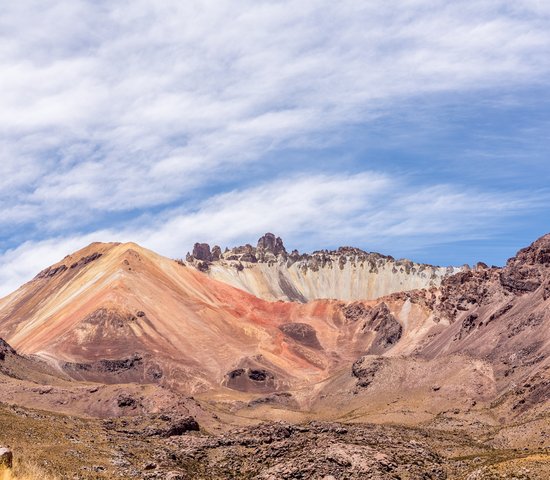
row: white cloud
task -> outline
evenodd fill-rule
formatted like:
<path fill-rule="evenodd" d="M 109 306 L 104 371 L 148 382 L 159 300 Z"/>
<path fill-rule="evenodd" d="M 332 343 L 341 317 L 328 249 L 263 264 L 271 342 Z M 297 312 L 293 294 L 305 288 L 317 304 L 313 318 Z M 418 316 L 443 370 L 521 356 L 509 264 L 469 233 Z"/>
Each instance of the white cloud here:
<path fill-rule="evenodd" d="M 409 0 L 396 5 L 382 1 L 229 2 L 129 1 L 100 2 L 67 0 L 24 0 L 5 4 L 0 15 L 0 69 L 0 120 L 3 176 L 0 200 L 3 204 L 16 202 L 25 212 L 24 220 L 37 222 L 51 231 L 75 221 L 67 205 L 78 205 L 83 218 L 109 211 L 123 211 L 164 205 L 186 198 L 192 189 L 213 181 L 221 182 L 226 171 L 263 158 L 263 153 L 285 145 L 306 141 L 309 136 L 363 120 L 392 108 L 405 98 L 437 92 L 499 87 L 539 81 L 549 74 L 550 31 L 547 10 L 535 1 L 508 6 L 509 2 Z"/>

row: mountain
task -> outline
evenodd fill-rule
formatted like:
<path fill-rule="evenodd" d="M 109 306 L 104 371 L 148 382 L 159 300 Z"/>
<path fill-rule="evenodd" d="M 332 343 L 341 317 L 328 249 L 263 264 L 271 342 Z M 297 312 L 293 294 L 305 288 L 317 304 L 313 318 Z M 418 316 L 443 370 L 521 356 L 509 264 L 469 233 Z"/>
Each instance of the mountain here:
<path fill-rule="evenodd" d="M 399 260 L 377 253 L 369 253 L 359 249 L 350 247 L 343 247 L 333 251 L 323 250 L 308 254 L 301 254 L 295 250 L 287 254 L 282 239 L 268 232 L 258 240 L 256 248 L 249 244 L 227 250 L 223 254 L 219 246 L 211 247 L 203 242 L 195 244 L 193 252 L 186 257 L 187 262 L 214 279 L 224 282 L 246 291 L 260 298 L 272 301 L 277 300 L 305 302 L 317 299 L 332 298 L 346 301 L 357 300 L 372 300 L 392 293 L 438 286 L 445 277 L 462 269 L 454 267 L 436 267 L 424 264 L 418 264 L 406 259 Z"/>
<path fill-rule="evenodd" d="M 227 432 L 229 427 L 245 427 L 218 440 L 230 450 L 210 456 L 211 436 L 198 442 L 186 468 L 197 478 L 208 478 L 209 467 L 223 470 L 242 456 L 248 441 L 263 452 L 263 436 L 277 438 L 290 465 L 289 437 L 316 439 L 328 432 L 346 459 L 339 470 L 308 455 L 316 470 L 347 475 L 353 463 L 354 441 L 336 440 L 341 423 L 415 426 L 414 439 L 440 438 L 423 453 L 438 473 L 426 478 L 445 478 L 444 471 L 473 472 L 474 464 L 438 460 L 442 445 L 463 455 L 499 448 L 504 462 L 517 462 L 510 449 L 524 447 L 538 459 L 550 445 L 548 432 L 550 397 L 550 233 L 520 251 L 501 268 L 477 264 L 474 268 L 442 269 L 347 248 L 308 255 L 288 254 L 281 239 L 266 233 L 255 246 L 238 247 L 225 252 L 199 243 L 185 261 L 166 258 L 133 243 L 95 243 L 62 259 L 0 302 L 0 402 L 72 415 L 133 418 L 115 428 L 132 449 L 144 431 L 186 431 L 198 423 L 209 432 Z M 383 456 L 373 464 L 356 467 L 364 474 L 370 468 L 385 470 Z M 284 428 L 268 422 L 265 433 L 253 429 L 258 422 L 286 421 Z M 309 421 L 340 422 L 320 426 L 294 427 Z M 404 451 L 401 439 L 384 453 Z M 381 429 L 379 433 L 401 438 L 404 432 Z M 368 438 L 366 431 L 358 427 L 353 435 Z M 368 298 L 382 291 L 382 297 Z M 158 450 L 168 446 L 155 443 Z"/>
<path fill-rule="evenodd" d="M 298 388 L 323 380 L 342 367 L 350 365 L 360 354 L 370 350 L 382 352 L 395 344 L 402 334 L 401 324 L 390 315 L 378 334 L 367 331 L 352 317 L 356 308 L 370 308 L 378 303 L 374 301 L 351 305 L 336 300 L 321 300 L 304 304 L 289 302 L 268 302 L 224 283 L 212 279 L 197 270 L 132 244 L 93 244 L 39 273 L 36 278 L 0 302 L 0 334 L 21 353 L 35 355 L 56 365 L 72 378 L 114 383 L 125 381 L 159 383 L 191 394 L 224 386 L 234 390 L 260 392 L 278 391 Z M 415 306 L 397 315 L 402 323 L 418 330 L 429 317 Z M 409 351 L 416 343 L 412 333 L 407 344 Z M 403 301 L 398 299 L 391 303 L 399 310 Z"/>
<path fill-rule="evenodd" d="M 233 399 L 231 392 L 247 392 L 252 401 L 258 395 L 285 394 L 275 399 L 299 409 L 319 403 L 318 390 L 329 390 L 336 375 L 357 378 L 356 361 L 375 365 L 370 370 L 402 369 L 405 377 L 415 378 L 408 368 L 415 368 L 427 391 L 418 394 L 438 399 L 441 405 L 465 400 L 488 403 L 509 391 L 511 384 L 530 383 L 529 391 L 523 393 L 521 411 L 545 399 L 548 364 L 548 235 L 511 259 L 503 269 L 481 266 L 442 277 L 440 287 L 394 293 L 376 300 L 348 301 L 323 299 L 302 303 L 264 300 L 216 279 L 197 268 L 195 254 L 185 263 L 168 259 L 135 244 L 92 244 L 44 270 L 17 291 L 0 301 L 0 335 L 20 352 L 49 362 L 70 378 L 114 384 L 129 382 L 158 384 L 189 394 L 216 392 Z M 286 266 L 283 242 L 269 234 L 260 239 L 258 248 L 251 251 L 258 260 L 245 268 L 252 272 L 258 265 L 281 272 Z M 370 254 L 365 254 L 364 263 L 328 260 L 319 270 L 342 275 L 339 286 L 348 281 L 353 268 L 366 270 Z M 234 259 L 236 249 L 217 259 L 208 260 L 208 271 L 234 269 L 247 253 Z M 433 282 L 436 268 L 412 266 L 409 273 L 417 280 Z M 307 277 L 318 272 L 303 269 L 304 262 L 313 262 L 317 257 L 307 256 L 292 264 Z M 397 269 L 395 260 L 375 256 L 385 265 L 381 270 Z M 341 256 L 358 255 L 356 249 L 340 249 Z M 440 397 L 449 390 L 453 393 L 444 403 Z M 339 386 L 335 405 L 343 397 Z M 387 384 L 384 372 L 375 374 Z M 434 391 L 431 385 L 448 384 Z M 470 390 L 468 386 L 478 382 L 479 388 Z M 417 388 L 420 380 L 411 380 Z"/>

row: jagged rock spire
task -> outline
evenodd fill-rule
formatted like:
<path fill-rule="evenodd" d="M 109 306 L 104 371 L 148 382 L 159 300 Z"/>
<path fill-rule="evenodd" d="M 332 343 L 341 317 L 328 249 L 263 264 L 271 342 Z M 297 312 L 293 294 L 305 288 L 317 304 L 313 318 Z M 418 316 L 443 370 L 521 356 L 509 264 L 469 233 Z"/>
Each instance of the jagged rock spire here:
<path fill-rule="evenodd" d="M 208 243 L 195 243 L 193 249 L 192 255 L 195 259 L 209 262 L 212 261 L 212 255 L 210 247 Z"/>
<path fill-rule="evenodd" d="M 273 233 L 268 233 L 259 238 L 257 245 L 257 250 L 265 252 L 269 252 L 277 256 L 280 254 L 285 254 L 287 253 L 282 240 L 280 237 L 276 237 Z"/>

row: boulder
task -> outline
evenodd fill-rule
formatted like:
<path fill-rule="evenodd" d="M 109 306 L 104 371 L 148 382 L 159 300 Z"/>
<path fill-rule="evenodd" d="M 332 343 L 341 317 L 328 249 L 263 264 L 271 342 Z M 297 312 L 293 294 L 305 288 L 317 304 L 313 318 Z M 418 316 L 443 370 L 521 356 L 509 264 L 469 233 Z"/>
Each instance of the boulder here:
<path fill-rule="evenodd" d="M 180 436 L 189 431 L 199 431 L 200 428 L 199 425 L 194 418 L 189 416 L 189 417 L 182 418 L 172 421 L 166 430 L 162 432 L 162 436 L 167 437 L 176 436 Z"/>
<path fill-rule="evenodd" d="M 164 422 L 168 422 L 159 424 L 158 422 L 153 425 L 148 426 L 143 432 L 145 436 L 150 437 L 157 436 L 166 438 L 176 436 L 180 436 L 187 432 L 195 431 L 199 431 L 200 427 L 197 421 L 192 416 L 172 418 L 170 415 L 162 414 L 158 418 Z"/>

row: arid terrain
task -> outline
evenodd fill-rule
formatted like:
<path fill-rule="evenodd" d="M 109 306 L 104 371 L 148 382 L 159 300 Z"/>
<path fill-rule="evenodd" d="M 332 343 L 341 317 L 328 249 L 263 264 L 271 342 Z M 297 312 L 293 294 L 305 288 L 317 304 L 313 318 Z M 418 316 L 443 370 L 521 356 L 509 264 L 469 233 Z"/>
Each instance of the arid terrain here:
<path fill-rule="evenodd" d="M 46 478 L 271 479 L 550 479 L 550 233 L 520 251 L 501 268 L 487 266 L 435 267 L 348 247 L 309 254 L 288 253 L 281 239 L 266 233 L 256 244 L 227 249 L 197 243 L 185 260 L 168 259 L 132 243 L 95 243 L 64 258 L 0 301 L 0 445 L 12 448 L 16 460 L 13 479 L 32 463 Z"/>

